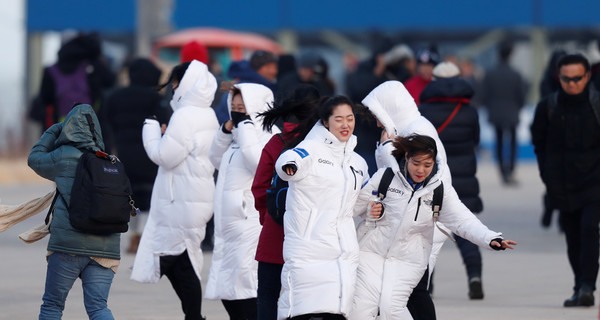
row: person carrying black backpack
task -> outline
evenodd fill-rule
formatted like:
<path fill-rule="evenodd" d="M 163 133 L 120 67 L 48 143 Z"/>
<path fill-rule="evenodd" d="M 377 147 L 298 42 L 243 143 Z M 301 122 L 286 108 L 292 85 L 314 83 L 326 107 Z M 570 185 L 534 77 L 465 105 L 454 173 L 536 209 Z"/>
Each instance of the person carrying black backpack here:
<path fill-rule="evenodd" d="M 44 132 L 41 138 L 33 147 L 28 158 L 28 164 L 38 175 L 55 182 L 60 196 L 56 198 L 50 226 L 50 235 L 47 259 L 48 263 L 45 289 L 39 319 L 61 318 L 67 295 L 76 279 L 81 278 L 84 295 L 84 304 L 89 318 L 114 319 L 107 305 L 108 294 L 115 274 L 120 262 L 120 233 L 97 235 L 85 233 L 73 227 L 70 222 L 68 208 L 71 198 L 71 188 L 73 184 L 79 160 L 85 150 L 96 151 L 104 147 L 99 123 L 96 114 L 90 105 L 82 104 L 75 106 L 67 115 L 64 122 L 54 124 Z M 91 131 L 86 116 L 91 117 L 95 130 Z"/>

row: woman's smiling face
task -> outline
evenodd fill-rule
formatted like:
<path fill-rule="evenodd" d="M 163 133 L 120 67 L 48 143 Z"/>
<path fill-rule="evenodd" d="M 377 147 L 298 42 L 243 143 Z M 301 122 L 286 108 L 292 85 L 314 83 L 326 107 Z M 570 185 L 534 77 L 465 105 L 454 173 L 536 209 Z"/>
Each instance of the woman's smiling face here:
<path fill-rule="evenodd" d="M 409 175 L 411 179 L 414 183 L 420 183 L 424 181 L 431 173 L 433 169 L 434 164 L 434 160 L 431 155 L 423 153 L 419 153 L 407 159 L 407 170 Z"/>
<path fill-rule="evenodd" d="M 350 105 L 346 104 L 340 104 L 334 108 L 331 115 L 328 119 L 324 124 L 327 129 L 340 141 L 345 142 L 349 140 L 353 133 L 354 128 L 355 124 L 355 118 L 354 114 Z"/>

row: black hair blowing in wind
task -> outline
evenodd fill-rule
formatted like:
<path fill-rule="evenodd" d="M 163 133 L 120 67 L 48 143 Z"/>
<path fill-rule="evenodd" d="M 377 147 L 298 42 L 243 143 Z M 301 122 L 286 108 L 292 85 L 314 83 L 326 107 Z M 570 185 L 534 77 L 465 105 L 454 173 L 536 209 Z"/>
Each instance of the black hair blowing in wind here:
<path fill-rule="evenodd" d="M 320 97 L 318 90 L 313 85 L 302 84 L 297 86 L 290 96 L 285 98 L 279 102 L 275 102 L 274 107 L 258 115 L 263 117 L 263 129 L 270 132 L 274 126 L 279 120 L 298 124 L 296 128 L 289 133 L 295 138 L 287 142 L 284 147 L 286 149 L 295 147 L 299 142 L 303 140 L 318 118 L 318 109 Z"/>

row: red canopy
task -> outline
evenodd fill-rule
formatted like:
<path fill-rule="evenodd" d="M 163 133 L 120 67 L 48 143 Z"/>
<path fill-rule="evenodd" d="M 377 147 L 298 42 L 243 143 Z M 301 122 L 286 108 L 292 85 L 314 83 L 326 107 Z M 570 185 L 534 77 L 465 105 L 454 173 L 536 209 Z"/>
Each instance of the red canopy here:
<path fill-rule="evenodd" d="M 263 50 L 272 52 L 278 55 L 282 53 L 280 46 L 274 41 L 264 36 L 255 33 L 231 31 L 217 28 L 191 28 L 189 29 L 181 30 L 157 39 L 154 43 L 154 53 L 155 57 L 160 48 L 167 47 L 181 47 L 187 43 L 195 40 L 203 44 L 209 48 L 214 47 L 232 48 L 232 60 L 238 60 L 242 59 L 242 49 L 257 50 Z"/>

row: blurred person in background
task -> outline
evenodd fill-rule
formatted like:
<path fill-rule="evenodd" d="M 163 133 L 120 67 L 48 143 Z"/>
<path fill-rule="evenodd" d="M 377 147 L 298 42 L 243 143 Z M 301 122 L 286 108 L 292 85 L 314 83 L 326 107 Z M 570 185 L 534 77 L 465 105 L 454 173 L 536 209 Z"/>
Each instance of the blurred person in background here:
<path fill-rule="evenodd" d="M 162 276 L 166 275 L 180 300 L 185 319 L 203 319 L 201 313 L 202 291 L 200 279 L 203 265 L 203 254 L 201 248 L 201 243 L 205 235 L 206 224 L 212 215 L 215 190 L 213 174 L 214 168 L 210 162 L 208 150 L 212 139 L 218 127 L 216 116 L 210 107 L 217 85 L 215 78 L 208 70 L 207 66 L 196 60 L 175 66 L 167 83 L 173 87 L 173 97 L 170 104 L 174 111 L 165 129 L 154 117 L 145 120 L 142 131 L 142 138 L 147 155 L 159 168 L 152 192 L 149 218 L 145 226 L 134 262 L 130 279 L 145 283 L 157 283 Z"/>
<path fill-rule="evenodd" d="M 251 190 L 255 199 L 255 207 L 259 214 L 260 222 L 263 227 L 260 234 L 255 258 L 258 262 L 257 320 L 277 320 L 277 303 L 281 290 L 281 273 L 284 262 L 282 249 L 284 238 L 283 225 L 278 224 L 267 211 L 267 191 L 271 186 L 274 170 L 275 162 L 283 150 L 293 148 L 305 137 L 298 134 L 305 131 L 307 126 L 312 125 L 310 121 L 316 113 L 319 97 L 319 92 L 313 85 L 300 84 L 294 91 L 293 95 L 276 104 L 273 108 L 259 115 L 263 117 L 263 130 L 271 131 L 277 122 L 284 121 L 283 132 L 272 137 L 263 149 L 253 182 Z"/>
<path fill-rule="evenodd" d="M 318 89 L 321 96 L 328 96 L 334 93 L 334 88 L 331 81 L 328 77 L 328 67 L 327 63 L 320 54 L 311 50 L 302 53 L 297 61 L 297 67 L 295 71 L 289 73 L 281 79 L 278 85 L 278 91 L 276 95 L 278 99 L 291 95 L 298 84 L 307 84 L 312 85 Z"/>
<path fill-rule="evenodd" d="M 272 133 L 264 129 L 259 114 L 268 110 L 273 104 L 273 93 L 267 86 L 254 83 L 242 83 L 238 84 L 224 83 L 229 92 L 227 99 L 227 105 L 231 120 L 224 123 L 214 136 L 209 152 L 210 161 L 219 170 L 214 201 L 215 241 L 207 286 L 205 293 L 207 299 L 221 300 L 231 320 L 256 319 L 257 315 L 258 264 L 255 259 L 261 227 L 259 213 L 255 208 L 255 202 L 251 190 L 253 181 L 264 145 L 271 139 L 272 135 L 280 132 L 278 128 L 272 128 Z"/>
<path fill-rule="evenodd" d="M 65 117 L 72 107 L 74 103 L 78 102 L 92 105 L 96 111 L 101 110 L 102 95 L 104 90 L 109 88 L 115 83 L 115 76 L 102 54 L 101 41 L 97 33 L 80 33 L 63 43 L 58 53 L 58 61 L 51 66 L 44 68 L 41 85 L 38 96 L 34 101 L 30 114 L 31 118 L 41 123 L 45 129 L 57 122 L 63 121 Z"/>
<path fill-rule="evenodd" d="M 162 71 L 149 60 L 144 58 L 138 58 L 131 61 L 128 65 L 129 83 L 127 87 L 115 90 L 107 99 L 102 111 L 108 126 L 105 131 L 110 131 L 115 140 L 111 143 L 115 146 L 117 155 L 123 163 L 131 183 L 133 196 L 141 213 L 132 218 L 130 224 L 130 240 L 127 253 L 136 253 L 143 229 L 148 216 L 153 185 L 159 167 L 149 159 L 144 149 L 142 138 L 142 129 L 145 119 L 156 115 L 160 116 L 163 108 L 161 106 L 162 96 L 156 91 Z M 166 120 L 161 118 L 160 123 L 165 124 Z"/>
<path fill-rule="evenodd" d="M 359 63 L 355 71 L 347 76 L 347 89 L 349 97 L 356 102 L 360 102 L 372 90 L 380 84 L 389 80 L 397 80 L 402 82 L 411 77 L 414 70 L 414 55 L 412 51 L 408 46 L 401 44 L 392 47 L 390 40 L 383 37 L 375 46 L 372 56 L 368 59 Z M 376 164 L 374 156 L 376 146 L 374 142 L 378 140 L 380 135 L 375 122 L 368 119 L 364 119 L 361 114 L 357 114 L 357 121 L 362 124 L 355 129 L 355 134 L 358 139 L 357 145 L 355 151 L 363 157 L 367 163 L 369 168 L 369 174 L 373 174 L 376 170 Z"/>
<path fill-rule="evenodd" d="M 517 159 L 517 143 L 516 128 L 519 122 L 519 113 L 525 102 L 525 87 L 522 79 L 519 73 L 512 68 L 509 63 L 513 47 L 512 41 L 504 41 L 498 46 L 498 51 L 500 60 L 497 66 L 492 69 L 487 71 L 482 86 L 482 101 L 488 111 L 488 120 L 495 127 L 496 141 L 496 156 L 499 169 L 502 180 L 505 185 L 513 185 L 517 182 L 514 177 L 514 172 Z M 508 150 L 504 149 L 508 143 Z"/>
<path fill-rule="evenodd" d="M 561 87 L 558 91 L 545 98 L 537 105 L 531 129 L 532 140 L 541 178 L 546 187 L 551 207 L 560 210 L 560 217 L 566 240 L 568 257 L 574 276 L 573 295 L 562 303 L 564 307 L 585 306 L 593 306 L 595 302 L 594 295 L 599 266 L 599 256 L 600 190 L 600 117 L 600 93 L 590 86 L 590 66 L 588 60 L 580 54 L 570 54 L 562 57 L 558 62 L 559 76 Z"/>
<path fill-rule="evenodd" d="M 275 94 L 277 93 L 277 86 L 276 82 L 278 73 L 278 59 L 276 55 L 270 52 L 260 50 L 254 52 L 249 60 L 236 61 L 231 63 L 229 67 L 227 76 L 231 79 L 233 83 L 253 83 L 263 85 L 267 87 Z M 215 110 L 220 125 L 231 119 L 228 109 L 227 95 L 223 94 L 219 104 Z"/>
<path fill-rule="evenodd" d="M 567 54 L 565 50 L 559 49 L 553 51 L 551 57 L 545 70 L 543 76 L 540 86 L 540 97 L 544 98 L 551 94 L 558 91 L 561 87 L 559 76 L 558 60 Z M 547 193 L 545 193 L 542 200 L 543 205 L 543 209 L 541 221 L 541 225 L 545 228 L 547 228 L 551 225 L 553 213 L 555 210 L 551 205 Z M 559 222 L 559 228 L 562 229 Z"/>
<path fill-rule="evenodd" d="M 404 84 L 406 89 L 414 99 L 417 106 L 420 105 L 420 94 L 431 81 L 433 68 L 439 63 L 439 54 L 434 50 L 425 49 L 417 52 L 416 59 L 417 66 L 416 67 L 416 74 L 409 79 Z"/>
<path fill-rule="evenodd" d="M 476 176 L 477 167 L 476 150 L 479 144 L 480 128 L 477 110 L 470 104 L 470 100 L 474 94 L 474 90 L 465 79 L 459 78 L 460 74 L 459 68 L 451 62 L 442 62 L 433 69 L 433 80 L 423 91 L 420 98 L 421 102 L 419 109 L 422 115 L 430 121 L 436 129 L 447 153 L 447 162 L 451 174 L 452 184 L 460 200 L 472 213 L 479 214 L 483 209 L 483 204 L 479 194 L 480 189 L 478 180 Z M 478 246 L 469 241 L 454 234 L 454 238 L 459 249 L 467 272 L 469 290 L 468 295 L 470 299 L 483 299 L 484 295 L 482 287 L 482 259 Z"/>

